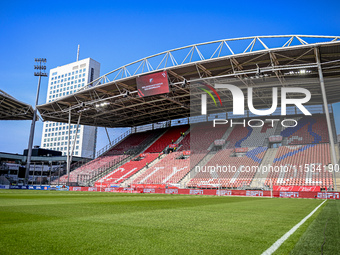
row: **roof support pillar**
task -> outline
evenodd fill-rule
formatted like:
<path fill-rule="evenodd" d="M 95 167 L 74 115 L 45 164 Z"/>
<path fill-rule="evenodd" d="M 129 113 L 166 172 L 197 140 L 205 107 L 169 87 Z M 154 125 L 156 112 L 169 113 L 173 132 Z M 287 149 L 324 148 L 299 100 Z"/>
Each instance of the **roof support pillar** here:
<path fill-rule="evenodd" d="M 69 110 L 68 128 L 68 134 L 67 151 L 67 177 L 68 175 L 67 180 L 67 185 L 69 184 L 69 180 L 70 168 L 70 152 L 69 154 L 70 150 L 70 132 L 71 116 L 71 107 Z"/>
<path fill-rule="evenodd" d="M 70 160 L 69 164 L 71 164 L 73 156 L 75 145 L 77 140 L 77 136 L 80 122 L 82 113 L 80 112 L 77 123 L 76 132 L 75 136 L 73 140 L 73 144 L 70 156 Z"/>
<path fill-rule="evenodd" d="M 327 100 L 326 94 L 325 87 L 324 79 L 321 65 L 319 49 L 315 47 L 315 52 L 318 69 L 321 91 L 323 102 L 324 110 L 326 117 L 327 126 L 328 130 L 331 149 L 331 159 L 334 167 L 337 163 L 337 159 L 336 155 L 335 148 L 333 133 L 330 117 Z"/>
<path fill-rule="evenodd" d="M 105 127 L 106 134 L 110 145 L 111 147 L 111 142 L 108 132 L 107 128 Z"/>

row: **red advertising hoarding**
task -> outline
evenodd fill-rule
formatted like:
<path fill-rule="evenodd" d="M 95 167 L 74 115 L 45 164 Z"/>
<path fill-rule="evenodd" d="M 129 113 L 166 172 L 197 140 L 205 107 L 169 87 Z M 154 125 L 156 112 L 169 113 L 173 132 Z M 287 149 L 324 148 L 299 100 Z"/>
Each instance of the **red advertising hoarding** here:
<path fill-rule="evenodd" d="M 281 135 L 276 135 L 274 136 L 270 136 L 269 139 L 270 142 L 281 142 L 283 138 Z"/>
<path fill-rule="evenodd" d="M 119 187 L 115 188 L 105 187 L 69 187 L 69 191 L 83 191 L 110 192 L 133 193 L 150 193 L 169 194 L 202 195 L 238 196 L 259 197 L 267 197 L 274 196 L 272 197 L 291 198 L 299 198 L 336 199 L 340 199 L 340 192 L 325 192 L 311 191 L 314 190 L 318 190 L 317 186 L 299 186 L 292 188 L 287 189 L 281 187 L 289 187 L 287 186 L 279 186 L 273 187 L 274 191 L 250 190 L 235 190 L 201 189 L 180 189 L 176 187 L 169 187 L 172 185 L 161 184 L 133 184 L 131 188 L 127 188 Z M 317 187 L 314 189 L 309 189 L 312 187 Z"/>
<path fill-rule="evenodd" d="M 169 148 L 172 149 L 174 149 L 176 147 L 177 149 L 178 145 L 179 144 L 169 144 Z"/>
<path fill-rule="evenodd" d="M 139 77 L 136 79 L 138 92 L 139 97 L 143 97 L 155 95 L 160 94 L 169 93 L 169 89 L 168 76 L 166 71 L 162 71 L 164 72 L 160 72 L 147 75 Z"/>
<path fill-rule="evenodd" d="M 276 186 L 274 185 L 273 187 L 273 191 L 295 191 L 312 192 L 320 192 L 320 186 Z"/>
<path fill-rule="evenodd" d="M 235 153 L 243 153 L 248 151 L 248 147 L 243 147 L 239 148 L 235 148 Z"/>

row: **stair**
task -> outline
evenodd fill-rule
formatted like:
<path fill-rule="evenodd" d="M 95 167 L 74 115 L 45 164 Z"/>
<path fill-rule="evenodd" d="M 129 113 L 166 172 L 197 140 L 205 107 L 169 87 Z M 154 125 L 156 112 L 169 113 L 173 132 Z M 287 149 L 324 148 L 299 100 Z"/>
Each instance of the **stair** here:
<path fill-rule="evenodd" d="M 186 188 L 187 181 L 188 183 L 190 179 L 194 178 L 197 173 L 195 171 L 195 167 L 197 166 L 202 167 L 208 163 L 212 158 L 213 157 L 214 157 L 217 152 L 218 151 L 211 151 L 195 166 L 189 166 L 193 168 L 191 169 L 179 182 L 180 186 L 184 188 L 185 186 Z"/>
<path fill-rule="evenodd" d="M 150 143 L 143 149 L 141 153 L 144 153 L 149 147 L 153 145 L 154 141 L 155 142 L 161 137 L 168 131 L 168 128 L 167 128 L 163 131 L 165 132 L 162 132 L 159 136 L 154 139 L 152 139 L 154 140 L 150 142 L 152 143 Z"/>
<path fill-rule="evenodd" d="M 184 136 L 181 136 L 173 143 L 178 144 L 185 138 L 185 137 L 190 131 L 192 127 L 191 125 L 185 133 L 184 131 Z"/>
<path fill-rule="evenodd" d="M 222 139 L 226 140 L 229 136 L 233 130 L 235 126 L 232 126 L 231 128 L 230 126 L 222 137 L 221 139 Z"/>
<path fill-rule="evenodd" d="M 280 135 L 282 130 L 282 125 L 281 127 L 280 123 L 278 123 L 275 130 L 273 135 Z"/>
<path fill-rule="evenodd" d="M 265 181 L 268 175 L 268 171 L 264 172 L 260 171 L 256 173 L 250 185 L 251 188 L 258 188 L 263 189 Z M 268 165 L 269 166 L 271 166 L 273 162 L 278 149 L 279 148 L 269 148 L 266 153 L 259 167 L 259 169 L 262 169 L 263 166 L 266 166 L 268 170 Z"/>

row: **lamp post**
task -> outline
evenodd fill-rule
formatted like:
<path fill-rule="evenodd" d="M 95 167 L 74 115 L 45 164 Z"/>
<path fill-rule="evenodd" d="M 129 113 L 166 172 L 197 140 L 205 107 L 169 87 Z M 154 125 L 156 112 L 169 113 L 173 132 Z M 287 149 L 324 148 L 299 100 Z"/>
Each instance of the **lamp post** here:
<path fill-rule="evenodd" d="M 47 77 L 46 69 L 46 65 L 43 63 L 46 63 L 46 58 L 36 58 L 35 60 L 36 64 L 33 68 L 38 71 L 34 72 L 34 76 L 39 76 L 37 91 L 36 96 L 36 100 L 34 109 L 34 113 L 31 125 L 29 140 L 28 147 L 28 151 L 26 167 L 25 178 L 25 184 L 28 184 L 30 166 L 32 153 L 32 148 L 34 136 L 36 117 L 37 119 L 37 107 L 39 96 L 40 89 L 41 77 Z"/>

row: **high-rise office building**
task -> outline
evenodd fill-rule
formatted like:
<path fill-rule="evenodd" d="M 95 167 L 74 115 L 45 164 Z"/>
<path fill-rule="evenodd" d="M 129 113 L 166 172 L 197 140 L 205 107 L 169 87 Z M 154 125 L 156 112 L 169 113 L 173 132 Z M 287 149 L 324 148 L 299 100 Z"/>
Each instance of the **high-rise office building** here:
<path fill-rule="evenodd" d="M 46 103 L 54 101 L 59 98 L 73 94 L 82 87 L 99 77 L 100 73 L 100 63 L 97 62 L 90 58 L 89 58 L 54 68 L 50 70 Z M 95 157 L 96 143 L 96 134 L 97 132 L 96 127 L 80 125 L 77 135 L 76 133 L 76 126 L 77 125 L 71 124 L 70 135 L 70 152 L 76 135 L 78 136 L 77 137 L 73 155 L 75 156 L 91 158 Z M 44 122 L 42 135 L 41 146 L 43 148 L 61 151 L 65 155 L 67 154 L 68 132 L 68 123 L 60 123 L 48 121 Z"/>

